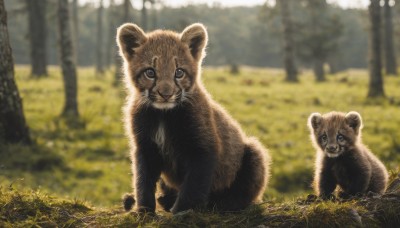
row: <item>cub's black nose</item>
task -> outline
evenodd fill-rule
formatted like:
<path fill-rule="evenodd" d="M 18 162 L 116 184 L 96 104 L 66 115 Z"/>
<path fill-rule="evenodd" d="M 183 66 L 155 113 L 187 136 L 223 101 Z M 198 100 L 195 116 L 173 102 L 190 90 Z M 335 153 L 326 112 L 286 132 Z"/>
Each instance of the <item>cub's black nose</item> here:
<path fill-rule="evenodd" d="M 158 90 L 158 94 L 163 98 L 165 99 L 163 100 L 167 100 L 166 101 L 170 99 L 168 98 L 170 98 L 174 95 L 172 94 L 166 94 L 160 93 Z"/>
<path fill-rule="evenodd" d="M 335 152 L 337 150 L 337 146 L 335 145 L 328 145 L 327 148 L 328 151 L 331 152 Z"/>

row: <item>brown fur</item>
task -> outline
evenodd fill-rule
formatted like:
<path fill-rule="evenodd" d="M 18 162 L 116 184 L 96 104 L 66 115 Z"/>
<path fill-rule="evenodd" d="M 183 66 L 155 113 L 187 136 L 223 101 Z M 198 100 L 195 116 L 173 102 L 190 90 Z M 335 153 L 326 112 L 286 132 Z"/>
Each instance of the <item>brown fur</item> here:
<path fill-rule="evenodd" d="M 202 24 L 194 24 L 188 27 L 180 34 L 170 31 L 156 31 L 146 34 L 135 24 L 124 24 L 118 30 L 117 40 L 124 63 L 126 85 L 129 93 L 125 111 L 125 127 L 131 142 L 134 179 L 135 196 L 138 210 L 154 211 L 154 182 L 161 178 L 161 196 L 158 200 L 166 210 L 171 209 L 174 213 L 206 204 L 226 210 L 236 210 L 241 209 L 260 199 L 268 180 L 270 159 L 267 152 L 256 139 L 246 137 L 239 125 L 222 107 L 212 100 L 200 80 L 202 59 L 205 55 L 204 49 L 207 43 L 207 32 Z M 182 79 L 177 77 L 180 68 L 184 71 Z"/>
<path fill-rule="evenodd" d="M 329 197 L 335 189 L 337 185 L 340 187 L 339 196 L 343 197 L 347 197 L 365 193 L 370 191 L 376 193 L 383 194 L 386 188 L 388 180 L 388 175 L 386 169 L 379 159 L 362 143 L 361 138 L 362 120 L 360 115 L 356 112 L 343 113 L 335 112 L 331 112 L 323 115 L 316 113 L 310 115 L 308 123 L 311 133 L 311 138 L 315 148 L 317 149 L 317 154 L 314 184 L 315 192 L 322 197 Z"/>

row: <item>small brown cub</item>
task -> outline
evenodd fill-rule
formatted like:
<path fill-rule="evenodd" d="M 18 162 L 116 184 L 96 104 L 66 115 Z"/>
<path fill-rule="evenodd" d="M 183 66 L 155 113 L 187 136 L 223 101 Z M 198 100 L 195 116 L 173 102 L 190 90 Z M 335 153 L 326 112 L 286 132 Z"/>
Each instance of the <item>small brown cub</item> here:
<path fill-rule="evenodd" d="M 128 195 L 124 198 L 126 210 L 130 210 L 136 198 L 136 207 L 139 212 L 154 212 L 156 206 L 156 183 L 158 183 L 160 194 L 157 201 L 166 210 L 175 213 L 186 210 L 205 206 L 227 211 L 243 209 L 262 197 L 269 175 L 269 158 L 267 150 L 255 139 L 246 136 L 239 126 L 220 105 L 213 101 L 201 82 L 201 63 L 205 53 L 204 49 L 207 43 L 207 32 L 202 24 L 194 24 L 188 27 L 180 34 L 171 31 L 159 30 L 147 34 L 135 24 L 124 24 L 118 30 L 117 40 L 121 55 L 124 59 L 125 81 L 129 92 L 125 112 L 125 125 L 131 144 L 134 196 Z"/>
<path fill-rule="evenodd" d="M 381 194 L 385 192 L 388 180 L 388 174 L 386 168 L 378 158 L 362 143 L 361 138 L 362 120 L 360 114 L 354 111 L 348 113 L 332 112 L 322 115 L 318 113 L 311 114 L 308 121 L 308 126 L 311 132 L 311 138 L 314 146 L 317 150 L 316 167 L 314 181 L 314 187 L 317 194 L 323 198 L 329 198 L 338 184 L 339 188 L 339 197 L 346 198 L 360 194 L 371 192 Z"/>

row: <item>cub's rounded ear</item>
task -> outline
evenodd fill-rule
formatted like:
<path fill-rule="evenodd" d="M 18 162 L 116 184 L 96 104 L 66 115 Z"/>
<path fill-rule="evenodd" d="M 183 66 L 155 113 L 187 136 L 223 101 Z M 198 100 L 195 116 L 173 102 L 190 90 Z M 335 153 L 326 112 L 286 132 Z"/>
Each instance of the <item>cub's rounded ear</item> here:
<path fill-rule="evenodd" d="M 352 128 L 353 128 L 356 133 L 358 133 L 360 128 L 362 128 L 362 120 L 361 116 L 358 112 L 352 111 L 345 115 L 345 119 L 346 123 L 347 124 Z"/>
<path fill-rule="evenodd" d="M 205 55 L 205 51 L 204 51 L 206 44 L 207 46 L 208 39 L 208 35 L 206 29 L 203 25 L 199 23 L 195 23 L 185 28 L 183 32 L 181 33 L 180 38 L 183 43 L 187 44 L 190 50 L 191 54 L 196 61 L 200 61 Z"/>
<path fill-rule="evenodd" d="M 147 41 L 147 38 L 145 32 L 138 26 L 134 24 L 130 23 L 126 23 L 119 27 L 117 33 L 117 43 L 120 51 L 120 55 L 125 58 L 129 59 L 133 57 L 135 53 L 135 49 L 143 44 Z"/>
<path fill-rule="evenodd" d="M 321 124 L 323 119 L 321 114 L 319 113 L 313 113 L 309 116 L 308 121 L 308 126 L 310 130 L 314 130 L 318 128 Z"/>

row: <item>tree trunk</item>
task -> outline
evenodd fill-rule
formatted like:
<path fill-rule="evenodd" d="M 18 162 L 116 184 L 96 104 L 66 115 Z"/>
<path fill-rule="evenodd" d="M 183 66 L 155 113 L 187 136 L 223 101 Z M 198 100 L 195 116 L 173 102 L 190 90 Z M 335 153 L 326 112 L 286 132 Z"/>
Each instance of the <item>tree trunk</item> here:
<path fill-rule="evenodd" d="M 332 74 L 333 75 L 341 71 L 339 69 L 337 66 L 336 62 L 333 61 L 335 60 L 330 60 L 329 62 L 328 60 L 329 70 L 329 74 Z"/>
<path fill-rule="evenodd" d="M 298 80 L 297 75 L 297 71 L 294 60 L 294 54 L 293 41 L 292 36 L 293 38 L 292 29 L 292 24 L 290 11 L 289 4 L 289 0 L 283 0 L 279 1 L 281 9 L 281 14 L 283 27 L 284 45 L 284 65 L 286 73 L 286 81 L 293 82 L 297 82 Z"/>
<path fill-rule="evenodd" d="M 114 0 L 110 0 L 110 4 L 108 8 L 107 14 L 108 22 L 108 28 L 107 43 L 105 51 L 105 64 L 108 69 L 111 65 L 112 57 L 113 57 L 116 49 L 115 42 L 115 36 L 117 24 L 115 18 L 116 11 L 115 8 L 115 2 Z"/>
<path fill-rule="evenodd" d="M 149 30 L 148 29 L 147 25 L 148 25 L 147 21 L 148 23 L 147 11 L 146 4 L 147 0 L 142 0 L 142 4 L 143 4 L 142 6 L 141 15 L 142 29 L 145 31 Z"/>
<path fill-rule="evenodd" d="M 116 48 L 116 56 L 115 61 L 116 65 L 115 74 L 115 80 L 114 85 L 118 85 L 121 80 L 122 76 L 122 60 L 119 54 L 118 55 L 118 51 Z M 129 1 L 130 0 L 124 0 L 123 7 L 124 7 L 123 12 L 124 12 L 122 18 L 122 23 L 130 22 L 130 9 L 131 5 Z"/>
<path fill-rule="evenodd" d="M 46 41 L 47 31 L 46 14 L 46 10 L 47 0 L 26 0 L 27 8 L 28 11 L 29 29 L 30 53 L 32 70 L 31 68 L 31 75 L 35 77 L 47 76 L 47 64 Z"/>
<path fill-rule="evenodd" d="M 368 97 L 384 97 L 383 79 L 382 75 L 381 54 L 381 33 L 380 29 L 381 23 L 381 15 L 380 0 L 370 0 L 369 10 L 370 24 L 369 47 L 369 71 L 370 79 L 369 86 Z"/>
<path fill-rule="evenodd" d="M 333 75 L 334 74 L 338 73 L 346 69 L 345 63 L 344 65 L 341 55 L 338 53 L 333 54 L 335 55 L 330 56 L 328 60 L 327 59 L 327 63 L 329 66 L 329 73 Z"/>
<path fill-rule="evenodd" d="M 11 47 L 9 41 L 7 25 L 7 16 L 4 4 L 4 0 L 0 0 L 0 142 L 11 143 L 23 143 L 28 144 L 31 142 L 29 134 L 29 130 L 24 116 L 22 103 L 14 77 L 14 66 Z"/>
<path fill-rule="evenodd" d="M 72 116 L 79 117 L 77 95 L 77 83 L 76 66 L 75 66 L 71 34 L 69 13 L 68 0 L 58 0 L 58 11 L 59 25 L 58 27 L 59 31 L 60 45 L 60 54 L 65 94 L 65 101 L 64 108 L 62 114 L 64 116 Z"/>
<path fill-rule="evenodd" d="M 74 52 L 75 62 L 78 66 L 79 65 L 78 56 L 79 56 L 78 52 L 79 48 L 79 27 L 78 8 L 78 0 L 73 0 L 72 3 L 72 11 L 73 29 L 73 40 Z"/>
<path fill-rule="evenodd" d="M 131 5 L 129 0 L 124 0 L 124 5 L 123 3 L 124 8 L 122 20 L 123 23 L 130 22 L 130 18 L 129 13 L 130 15 L 130 9 Z"/>
<path fill-rule="evenodd" d="M 397 75 L 397 66 L 395 52 L 395 48 L 393 37 L 393 27 L 392 18 L 391 7 L 389 4 L 390 0 L 385 0 L 384 9 L 384 16 L 385 20 L 383 21 L 385 22 L 384 26 L 385 32 L 384 30 L 385 39 L 384 44 L 385 42 L 385 62 L 386 74 L 391 75 Z"/>
<path fill-rule="evenodd" d="M 157 6 L 156 8 L 157 2 L 155 1 L 153 1 L 151 2 L 152 6 L 152 30 L 154 30 L 158 28 L 158 15 Z"/>
<path fill-rule="evenodd" d="M 104 72 L 103 57 L 103 46 L 104 48 L 103 41 L 103 0 L 100 0 L 98 9 L 97 26 L 97 43 L 96 48 L 97 46 L 96 57 L 96 74 L 100 74 L 101 76 Z"/>
<path fill-rule="evenodd" d="M 314 66 L 313 68 L 314 74 L 316 77 L 316 81 L 319 82 L 323 82 L 327 79 L 325 79 L 324 65 L 324 61 L 320 59 L 315 59 L 314 62 Z"/>
<path fill-rule="evenodd" d="M 324 68 L 325 58 L 327 54 L 324 49 L 325 44 L 326 40 L 320 39 L 321 34 L 324 29 L 323 24 L 323 17 L 324 17 L 323 13 L 327 13 L 327 4 L 326 0 L 308 0 L 308 3 L 311 7 L 311 23 L 313 24 L 311 33 L 314 34 L 311 36 L 316 39 L 312 41 L 318 45 L 313 44 L 311 52 L 313 53 L 312 57 L 314 60 L 314 73 L 317 82 L 325 82 L 325 73 Z"/>

